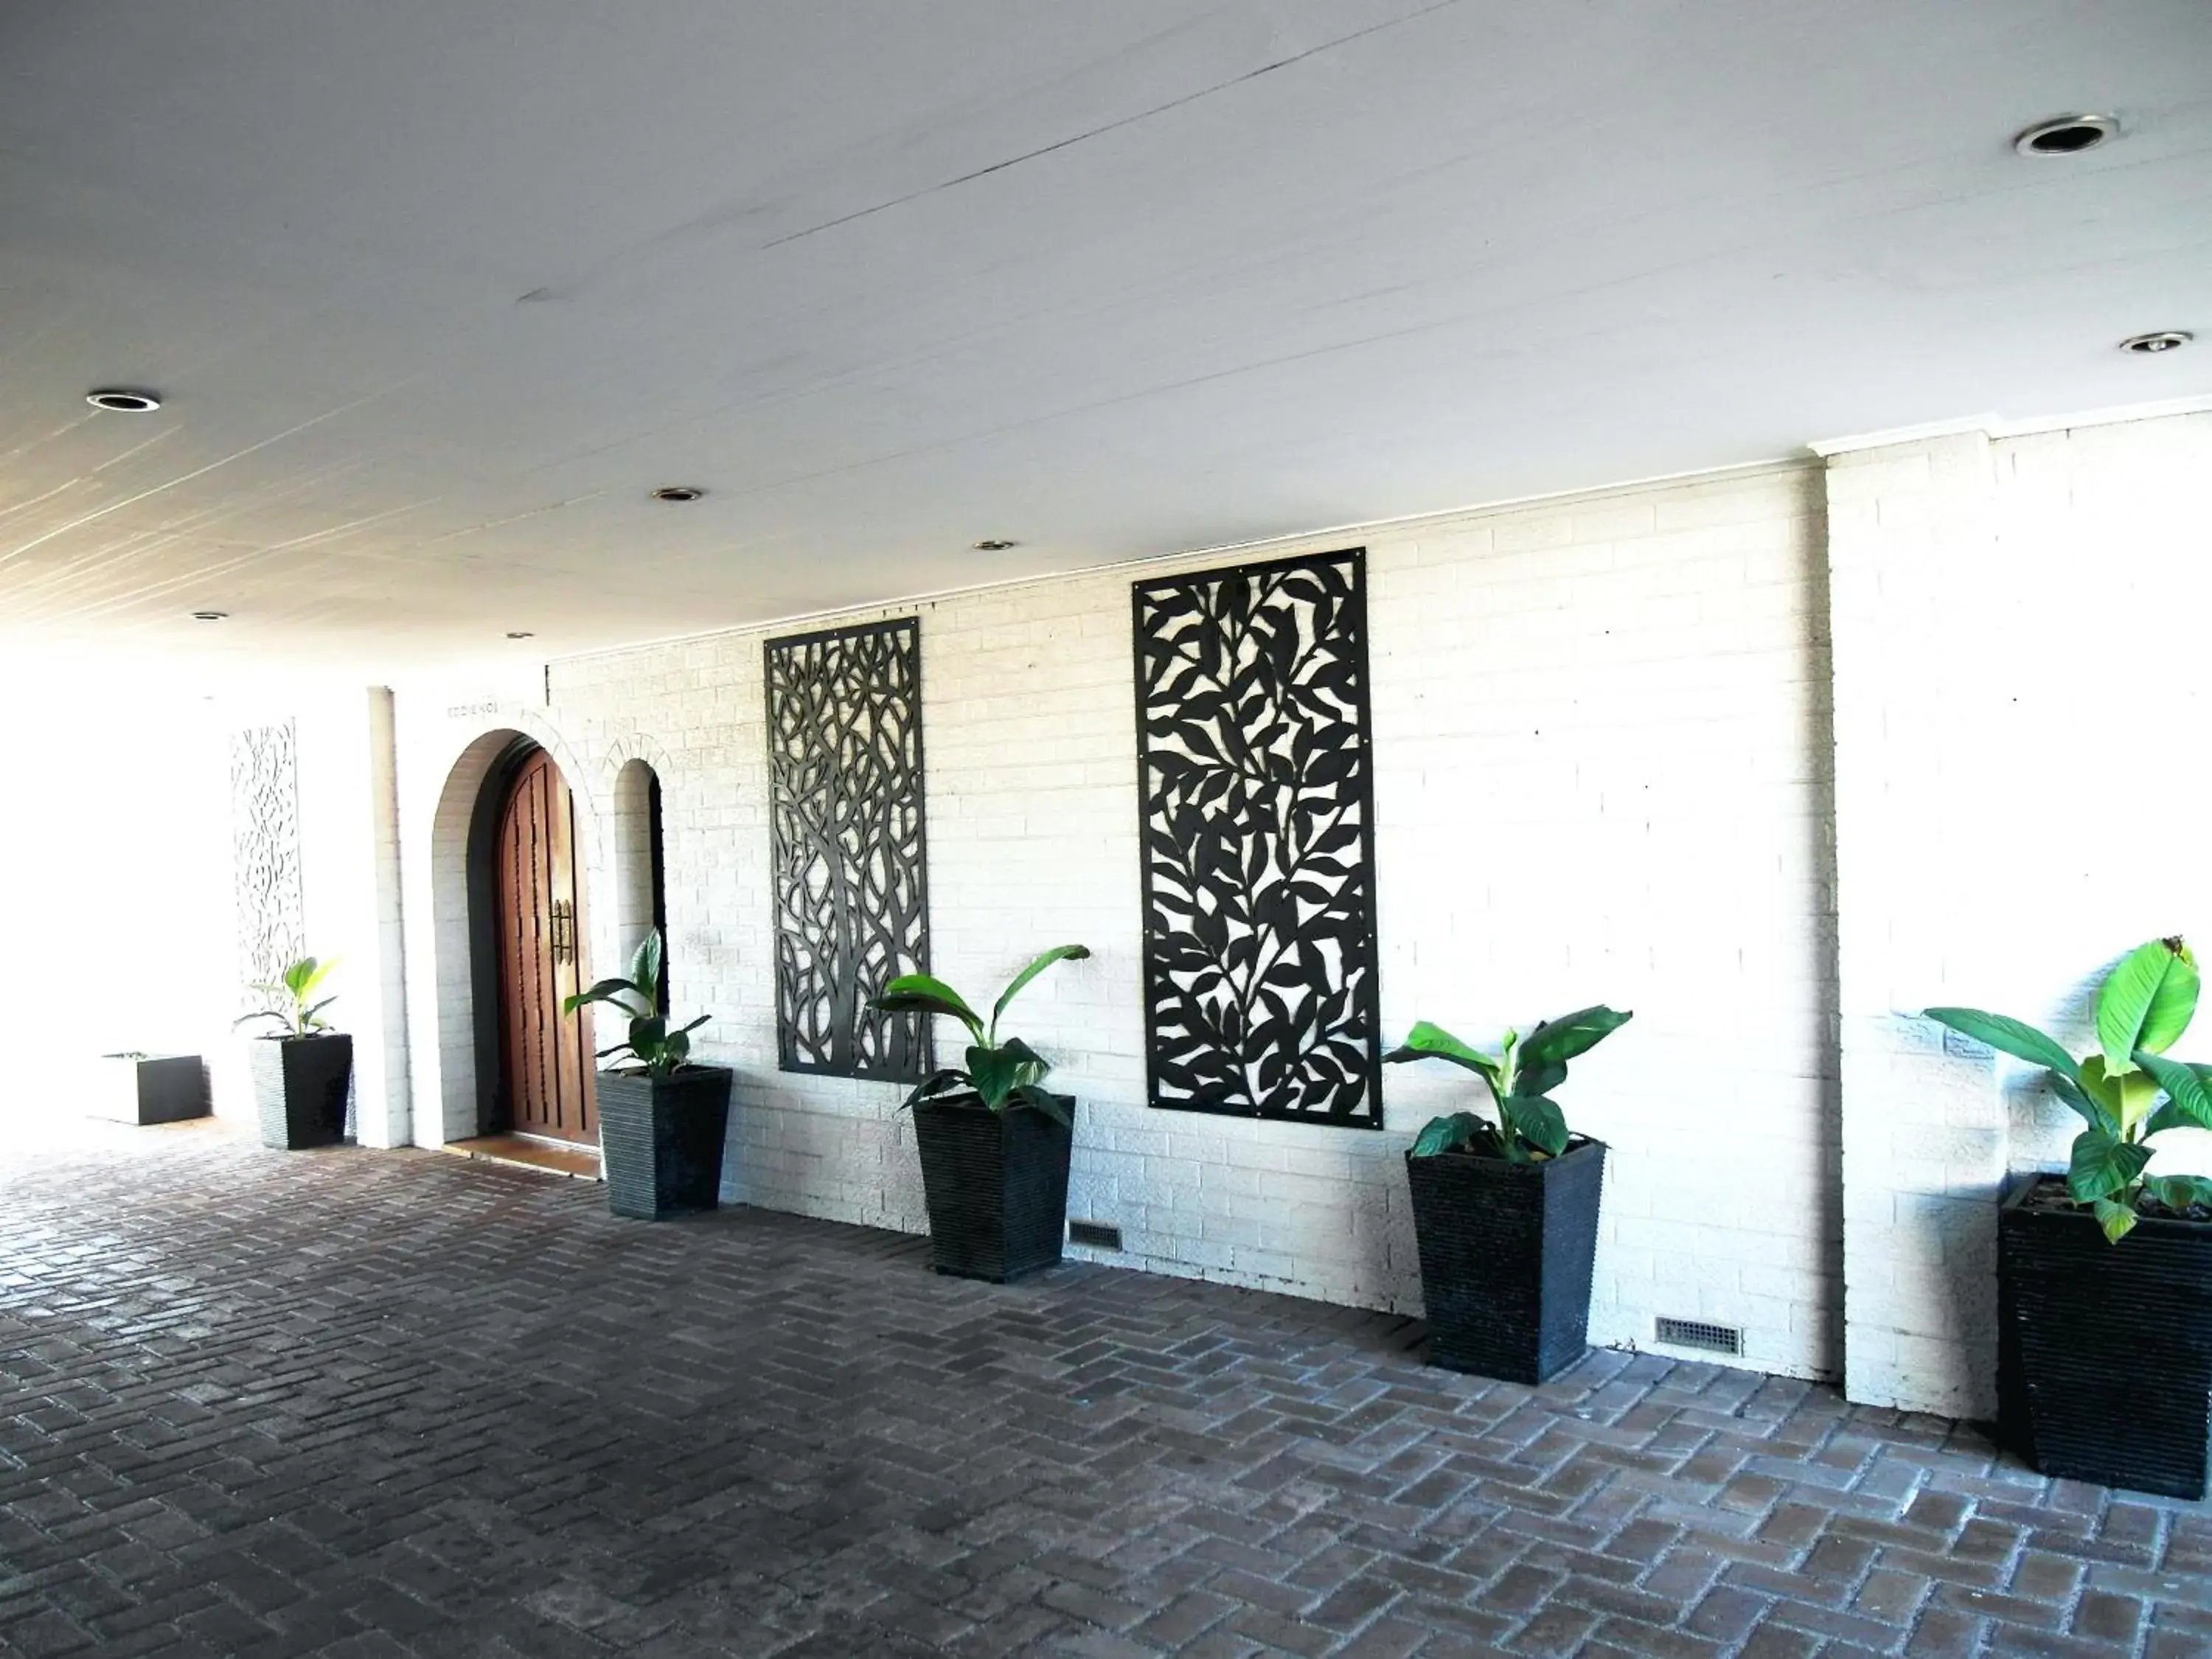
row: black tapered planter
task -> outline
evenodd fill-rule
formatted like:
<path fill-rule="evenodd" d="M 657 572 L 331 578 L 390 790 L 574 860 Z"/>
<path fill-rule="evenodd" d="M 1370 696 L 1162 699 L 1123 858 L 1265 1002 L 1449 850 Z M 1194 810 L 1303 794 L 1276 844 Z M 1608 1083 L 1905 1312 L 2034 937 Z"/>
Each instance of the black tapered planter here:
<path fill-rule="evenodd" d="M 1999 1216 L 2001 1427 L 2014 1449 L 2045 1474 L 2185 1498 L 2203 1498 L 2208 1485 L 2208 1414 L 2212 1413 L 2212 1224 L 2148 1213 L 2118 1244 L 2108 1243 L 2091 1211 L 2071 1206 L 2062 1176 L 2022 1182 L 2005 1201 Z"/>
<path fill-rule="evenodd" d="M 249 1045 L 253 1089 L 263 1145 L 274 1149 L 297 1150 L 340 1145 L 345 1137 L 353 1053 L 350 1035 L 327 1032 L 307 1036 L 256 1039 Z"/>
<path fill-rule="evenodd" d="M 1545 1382 L 1584 1355 L 1606 1146 L 1603 1143 L 1578 1138 L 1559 1158 L 1526 1164 L 1461 1152 L 1406 1159 L 1431 1340 L 1431 1363 L 1451 1370 L 1529 1384 Z"/>
<path fill-rule="evenodd" d="M 924 1101 L 913 1109 L 932 1237 L 934 1270 L 944 1274 L 1004 1283 L 1055 1265 L 1062 1259 L 1073 1131 L 1032 1109 L 994 1113 L 971 1092 Z M 1076 1103 L 1072 1097 L 1054 1096 L 1072 1120 Z"/>
<path fill-rule="evenodd" d="M 604 1172 L 611 1210 L 617 1215 L 649 1220 L 718 1208 L 732 1073 L 721 1066 L 688 1066 L 659 1079 L 641 1070 L 600 1072 L 597 1094 Z"/>
<path fill-rule="evenodd" d="M 92 1085 L 95 1095 L 89 1107 L 94 1115 L 142 1126 L 165 1124 L 208 1116 L 210 1109 L 206 1071 L 201 1055 L 155 1055 L 138 1052 L 103 1055 Z"/>

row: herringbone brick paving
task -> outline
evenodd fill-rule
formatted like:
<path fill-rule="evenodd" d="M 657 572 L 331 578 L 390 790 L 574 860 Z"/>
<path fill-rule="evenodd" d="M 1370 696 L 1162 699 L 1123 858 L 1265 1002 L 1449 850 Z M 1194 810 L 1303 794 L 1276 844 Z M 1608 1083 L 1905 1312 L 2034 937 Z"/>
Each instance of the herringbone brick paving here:
<path fill-rule="evenodd" d="M 936 1279 L 916 1239 L 749 1210 L 657 1226 L 610 1218 L 599 1188 L 422 1152 L 266 1153 L 207 1127 L 125 1131 L 14 1162 L 0 1186 L 0 1650 L 15 1654 L 433 1656 L 1706 1656 L 2195 1655 L 2212 1654 L 2212 1515 L 2036 1478 L 1960 1425 L 1849 1406 L 1823 1386 L 1607 1352 L 1541 1389 L 1425 1370 L 1407 1321 L 1086 1265 L 1006 1288 Z"/>

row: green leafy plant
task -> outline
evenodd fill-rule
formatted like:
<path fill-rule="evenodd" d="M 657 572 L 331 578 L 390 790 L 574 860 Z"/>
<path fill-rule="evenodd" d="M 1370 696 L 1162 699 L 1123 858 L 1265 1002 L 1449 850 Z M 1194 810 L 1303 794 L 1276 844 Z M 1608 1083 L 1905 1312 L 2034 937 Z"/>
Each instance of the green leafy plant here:
<path fill-rule="evenodd" d="M 965 1067 L 940 1069 L 921 1082 L 902 1103 L 905 1108 L 957 1089 L 971 1089 L 993 1112 L 1031 1109 L 1066 1127 L 1071 1121 L 1059 1102 L 1040 1086 L 1051 1065 L 1018 1036 L 1000 1042 L 995 1032 L 999 1020 L 1017 994 L 1056 962 L 1086 958 L 1091 954 L 1085 945 L 1058 945 L 1037 956 L 1013 978 L 994 1006 L 988 1025 L 949 985 L 926 974 L 904 975 L 894 979 L 871 1005 L 884 1012 L 943 1015 L 960 1020 L 974 1040 L 965 1053 Z"/>
<path fill-rule="evenodd" d="M 657 928 L 650 931 L 633 955 L 627 978 L 608 978 L 565 999 L 562 1008 L 565 1015 L 587 1005 L 603 1004 L 614 1007 L 629 1018 L 626 1040 L 598 1051 L 595 1057 L 603 1059 L 628 1054 L 653 1079 L 666 1079 L 690 1060 L 690 1032 L 708 1021 L 704 1015 L 672 1031 L 659 998 L 664 943 Z"/>
<path fill-rule="evenodd" d="M 2201 981 L 2194 957 L 2179 936 L 2148 941 L 2130 953 L 2108 975 L 2096 998 L 2095 1024 L 2101 1052 L 2078 1061 L 2057 1040 L 2025 1022 L 1966 1007 L 1927 1008 L 1924 1016 L 1987 1046 L 2045 1069 L 2055 1091 L 2088 1126 L 2073 1142 L 2067 1182 L 2072 1199 L 2092 1208 L 2108 1240 L 2116 1243 L 2133 1229 L 2145 1196 L 2177 1212 L 2212 1204 L 2212 1180 L 2193 1176 L 2148 1176 L 2153 1136 L 2185 1125 L 2212 1128 L 2212 1067 L 2167 1060 L 2166 1051 L 2186 1031 L 2197 1004 Z"/>
<path fill-rule="evenodd" d="M 310 956 L 288 965 L 276 981 L 252 982 L 249 988 L 265 996 L 273 1006 L 244 1015 L 234 1022 L 234 1028 L 260 1019 L 271 1020 L 284 1028 L 283 1036 L 301 1039 L 328 1028 L 321 1012 L 337 1000 L 334 996 L 310 1001 L 328 975 L 338 964 L 338 957 L 324 963 Z"/>
<path fill-rule="evenodd" d="M 1475 1073 L 1487 1085 L 1498 1116 L 1495 1124 L 1468 1111 L 1437 1117 L 1422 1128 L 1411 1150 L 1413 1156 L 1425 1158 L 1463 1150 L 1518 1163 L 1539 1162 L 1565 1152 L 1571 1136 L 1562 1110 L 1548 1096 L 1567 1079 L 1566 1061 L 1586 1052 L 1632 1018 L 1632 1013 L 1597 1005 L 1537 1025 L 1523 1038 L 1510 1029 L 1496 1057 L 1478 1050 L 1430 1022 L 1417 1023 L 1402 1045 L 1383 1056 L 1386 1063 L 1439 1059 Z"/>

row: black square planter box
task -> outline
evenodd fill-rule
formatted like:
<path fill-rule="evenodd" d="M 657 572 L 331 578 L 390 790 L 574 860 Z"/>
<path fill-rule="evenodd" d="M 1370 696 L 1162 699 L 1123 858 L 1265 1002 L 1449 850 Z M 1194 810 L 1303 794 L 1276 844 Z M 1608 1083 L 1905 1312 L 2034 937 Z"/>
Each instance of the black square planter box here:
<path fill-rule="evenodd" d="M 2212 1416 L 2212 1224 L 2146 1215 L 2117 1245 L 2106 1241 L 2091 1211 L 2050 1202 L 2065 1193 L 2064 1177 L 2050 1176 L 2021 1182 L 2005 1201 L 1999 1216 L 2000 1429 L 2008 1445 L 2045 1474 L 2196 1500 L 2207 1495 L 2209 1416 Z"/>
<path fill-rule="evenodd" d="M 95 1115 L 144 1127 L 207 1117 L 210 1110 L 206 1070 L 201 1056 L 119 1054 L 102 1056 L 92 1109 Z"/>
<path fill-rule="evenodd" d="M 352 1042 L 349 1034 L 325 1033 L 308 1036 L 256 1039 L 250 1046 L 250 1061 L 262 1144 L 273 1149 L 296 1150 L 340 1145 L 345 1138 L 352 1063 Z"/>
<path fill-rule="evenodd" d="M 1580 1139 L 1558 1158 L 1528 1164 L 1462 1152 L 1406 1158 L 1431 1347 L 1431 1363 L 1451 1370 L 1529 1384 L 1544 1382 L 1586 1353 L 1588 1321 L 1606 1148 L 1602 1143 Z"/>
<path fill-rule="evenodd" d="M 1004 1283 L 1054 1265 L 1062 1259 L 1073 1131 L 1030 1109 L 994 1113 L 973 1093 L 925 1101 L 913 1109 L 932 1237 L 934 1270 L 943 1274 Z M 1072 1118 L 1076 1103 L 1071 1097 L 1054 1097 Z"/>
<path fill-rule="evenodd" d="M 732 1073 L 720 1066 L 696 1066 L 682 1067 L 666 1079 L 655 1079 L 642 1071 L 602 1071 L 596 1080 L 604 1172 L 611 1210 L 617 1215 L 648 1220 L 718 1208 Z"/>

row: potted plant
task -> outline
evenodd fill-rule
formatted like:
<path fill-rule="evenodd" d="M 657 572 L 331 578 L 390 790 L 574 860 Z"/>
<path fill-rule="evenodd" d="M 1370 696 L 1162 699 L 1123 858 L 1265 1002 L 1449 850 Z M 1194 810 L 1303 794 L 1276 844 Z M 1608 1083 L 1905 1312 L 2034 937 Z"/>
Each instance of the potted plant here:
<path fill-rule="evenodd" d="M 249 988 L 265 995 L 273 1006 L 241 1017 L 234 1025 L 266 1019 L 282 1028 L 255 1041 L 249 1051 L 262 1144 L 274 1149 L 295 1150 L 338 1145 L 346 1138 L 352 1058 L 351 1036 L 329 1030 L 322 1014 L 336 998 L 310 1000 L 338 963 L 308 957 L 287 966 L 277 981 L 257 982 Z"/>
<path fill-rule="evenodd" d="M 1443 1059 L 1482 1078 L 1498 1115 L 1494 1122 L 1464 1111 L 1435 1118 L 1419 1132 L 1406 1158 L 1433 1363 L 1448 1369 L 1533 1384 L 1547 1380 L 1584 1354 L 1605 1153 L 1604 1143 L 1570 1133 L 1561 1109 L 1548 1096 L 1565 1080 L 1567 1060 L 1589 1050 L 1632 1016 L 1599 1005 L 1536 1026 L 1523 1040 L 1509 1030 L 1497 1057 L 1478 1051 L 1435 1024 L 1421 1021 L 1385 1061 Z"/>
<path fill-rule="evenodd" d="M 1089 948 L 1076 944 L 1048 950 L 1021 969 L 995 1003 L 988 1025 L 950 986 L 925 974 L 899 975 L 873 1002 L 880 1011 L 947 1016 L 961 1021 L 973 1038 L 963 1067 L 939 1070 L 919 1085 L 902 1104 L 913 1109 L 937 1273 L 1003 1283 L 1059 1263 L 1064 1243 L 1074 1099 L 1042 1088 L 1050 1064 L 1020 1038 L 997 1039 L 996 1024 L 1015 996 L 1047 968 L 1060 961 L 1089 957 Z"/>
<path fill-rule="evenodd" d="M 165 1124 L 206 1116 L 209 1112 L 209 1091 L 204 1065 L 199 1054 L 154 1054 L 139 1050 L 100 1055 L 101 1065 L 92 1081 L 92 1115 L 141 1126 Z"/>
<path fill-rule="evenodd" d="M 2166 1057 L 2194 1017 L 2201 983 L 2193 957 L 2179 937 L 2148 941 L 2119 962 L 2100 987 L 2094 1009 L 2100 1051 L 2079 1060 L 2045 1032 L 2018 1020 L 1963 1007 L 1928 1008 L 1928 1018 L 2044 1070 L 2057 1097 L 2084 1120 L 2064 1176 L 2042 1172 L 2012 1184 L 1998 1217 L 2001 1433 L 2043 1474 L 2196 1499 L 2207 1493 L 2208 1391 L 2212 1391 L 2212 1181 L 2199 1176 L 2148 1173 L 2154 1138 L 2176 1127 L 2212 1127 L 2212 1068 Z"/>
<path fill-rule="evenodd" d="M 597 1058 L 629 1054 L 636 1064 L 599 1073 L 597 1096 L 604 1172 L 612 1212 L 646 1220 L 718 1207 L 732 1073 L 727 1067 L 690 1063 L 690 1032 L 708 1022 L 704 1015 L 672 1031 L 659 999 L 663 942 L 657 929 L 649 932 L 633 956 L 627 978 L 605 979 L 564 1000 L 563 1013 L 602 1002 L 629 1017 L 626 1040 L 598 1052 Z"/>

